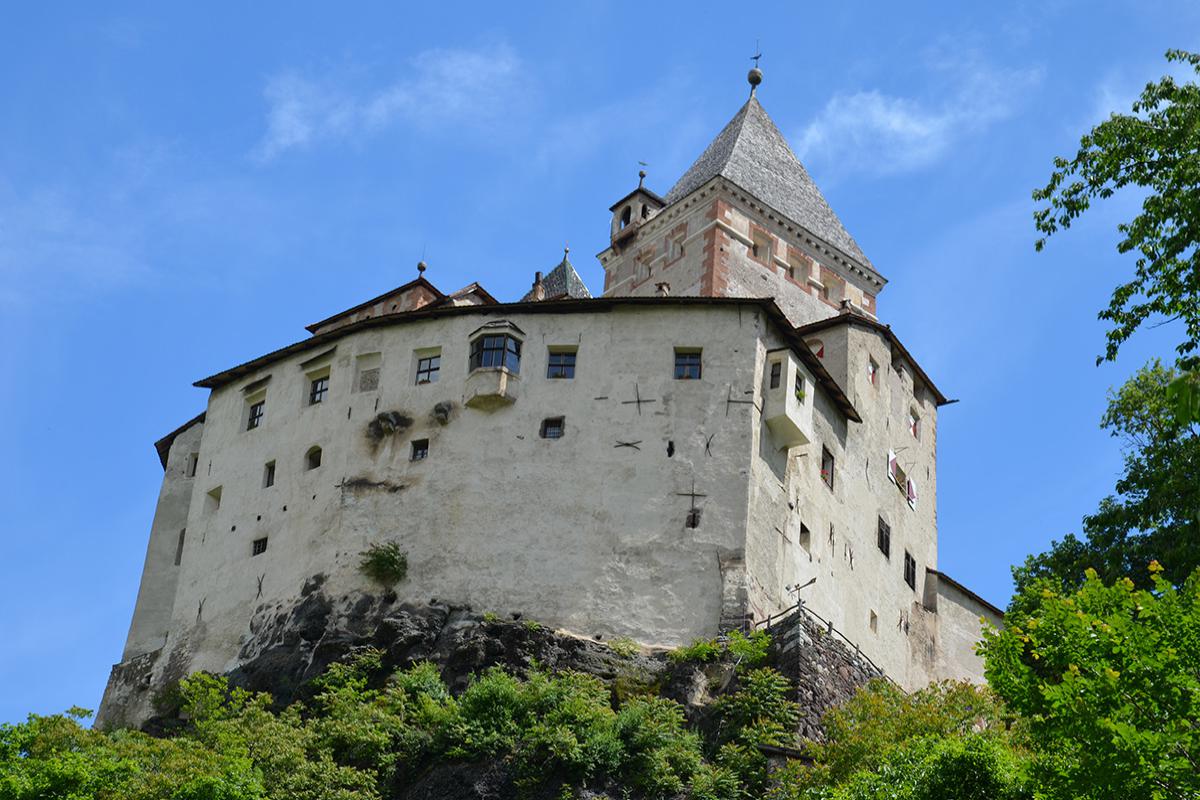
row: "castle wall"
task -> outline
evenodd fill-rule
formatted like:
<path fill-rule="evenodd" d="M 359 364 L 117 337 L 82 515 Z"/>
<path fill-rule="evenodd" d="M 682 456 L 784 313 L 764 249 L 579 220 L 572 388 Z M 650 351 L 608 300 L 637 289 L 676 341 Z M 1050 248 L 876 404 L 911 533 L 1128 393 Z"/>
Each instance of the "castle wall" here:
<path fill-rule="evenodd" d="M 968 680 L 983 684 L 983 660 L 975 651 L 975 645 L 981 640 L 983 621 L 995 628 L 1004 628 L 1003 616 L 994 608 L 946 577 L 942 576 L 930 576 L 936 580 L 938 629 L 938 669 L 935 678 L 940 679 Z"/>
<path fill-rule="evenodd" d="M 846 387 L 864 421 L 847 424 L 823 393 L 816 396 L 811 443 L 781 451 L 765 424 L 756 426 L 751 469 L 750 521 L 747 532 L 747 566 L 755 580 L 751 594 L 754 613 L 759 619 L 793 605 L 799 599 L 831 623 L 895 680 L 910 689 L 922 686 L 939 671 L 936 643 L 939 621 L 923 612 L 925 568 L 936 564 L 935 451 L 936 409 L 926 396 L 921 404 L 924 423 L 919 440 L 913 438 L 900 414 L 914 403 L 911 369 L 902 376 L 892 365 L 890 346 L 880 333 L 844 324 L 822 331 L 828 355 L 841 352 L 848 367 Z M 920 494 L 913 507 L 888 476 L 888 450 L 896 450 L 909 473 L 917 477 Z M 828 448 L 835 461 L 833 489 L 821 477 L 822 448 Z M 885 556 L 877 544 L 880 517 L 890 526 L 890 554 Z M 907 550 L 915 560 L 915 588 L 904 581 L 904 555 Z M 881 367 L 872 386 L 866 369 L 870 357 Z M 794 593 L 786 587 L 804 585 L 815 576 L 816 582 Z"/>
<path fill-rule="evenodd" d="M 187 540 L 185 532 L 195 477 L 196 455 L 199 451 L 205 423 L 198 422 L 176 436 L 170 448 L 149 539 L 133 617 L 122 657 L 123 661 L 157 650 L 165 643 L 170 626 L 173 605 L 180 568 L 176 561 L 182 542 Z"/>
<path fill-rule="evenodd" d="M 517 400 L 491 413 L 463 406 L 470 334 L 489 318 L 479 314 L 449 316 L 347 334 L 328 357 L 331 388 L 324 404 L 305 404 L 315 349 L 212 392 L 201 450 L 201 475 L 192 493 L 184 552 L 166 657 L 159 661 L 156 683 L 199 669 L 228 670 L 250 636 L 255 611 L 295 600 L 308 577 L 322 573 L 329 593 L 371 589 L 357 567 L 361 552 L 372 542 L 396 539 L 409 554 L 409 576 L 395 588 L 401 600 L 454 602 L 502 614 L 513 612 L 588 635 L 627 635 L 651 644 L 676 645 L 716 633 L 722 620 L 743 614 L 747 596 L 744 546 L 753 405 L 727 403 L 729 397 L 754 386 L 762 315 L 753 307 L 670 306 L 569 314 L 517 314 L 505 317 L 526 333 Z M 364 432 L 376 413 L 394 409 L 414 419 L 404 433 L 373 444 Z M 673 380 L 673 346 L 703 347 L 703 378 L 697 381 Z M 546 379 L 547 346 L 578 346 L 576 379 Z M 414 350 L 442 347 L 442 368 L 437 383 L 413 385 Z M 353 392 L 357 357 L 380 352 L 382 371 L 377 391 Z M 246 386 L 257 388 L 267 376 L 263 425 L 246 431 Z M 566 435 L 555 441 L 538 437 L 543 418 L 564 416 Z M 429 458 L 409 461 L 414 439 L 429 439 Z M 305 470 L 305 454 L 314 444 L 323 448 L 320 468 Z M 443 400 L 455 405 L 444 426 L 432 412 Z M 699 527 L 685 527 L 694 485 Z M 264 464 L 276 463 L 275 486 L 263 487 Z M 267 551 L 252 556 L 253 541 L 266 537 Z M 211 493 L 220 486 L 219 508 Z"/>

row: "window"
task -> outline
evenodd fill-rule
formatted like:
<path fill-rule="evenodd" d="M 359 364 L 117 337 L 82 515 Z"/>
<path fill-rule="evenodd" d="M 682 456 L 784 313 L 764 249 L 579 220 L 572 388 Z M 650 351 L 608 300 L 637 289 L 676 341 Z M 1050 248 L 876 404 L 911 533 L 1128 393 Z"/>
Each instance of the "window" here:
<path fill-rule="evenodd" d="M 410 461 L 418 461 L 426 459 L 429 453 L 429 439 L 421 439 L 412 441 L 411 450 Z"/>
<path fill-rule="evenodd" d="M 834 478 L 835 462 L 833 454 L 827 448 L 823 447 L 820 471 L 823 482 L 832 490 L 834 486 Z"/>
<path fill-rule="evenodd" d="M 219 486 L 207 491 L 205 499 L 205 508 L 206 512 L 211 513 L 218 511 L 220 507 L 223 488 Z"/>
<path fill-rule="evenodd" d="M 771 364 L 770 377 L 770 388 L 775 389 L 779 387 L 781 382 L 782 368 L 782 362 L 775 362 Z"/>
<path fill-rule="evenodd" d="M 878 625 L 878 616 L 873 610 L 869 612 L 869 625 L 870 629 L 873 633 L 877 633 Z"/>
<path fill-rule="evenodd" d="M 471 342 L 469 369 L 474 370 L 484 368 L 503 368 L 515 374 L 519 372 L 521 348 L 521 341 L 510 335 L 483 335 Z"/>
<path fill-rule="evenodd" d="M 255 539 L 252 544 L 252 557 L 262 554 L 266 551 L 268 541 L 267 537 L 262 537 L 264 538 Z"/>
<path fill-rule="evenodd" d="M 360 392 L 375 391 L 379 389 L 381 370 L 381 353 L 369 353 L 358 356 L 356 362 L 355 391 Z"/>
<path fill-rule="evenodd" d="M 575 375 L 576 359 L 576 354 L 574 350 L 568 351 L 564 350 L 560 351 L 551 350 L 548 355 L 547 379 L 573 379 Z"/>
<path fill-rule="evenodd" d="M 418 357 L 415 382 L 417 385 L 433 383 L 438 380 L 440 369 L 440 354 L 423 357 Z"/>
<path fill-rule="evenodd" d="M 681 235 L 669 240 L 667 257 L 668 261 L 672 262 L 680 258 L 684 255 L 684 239 Z"/>
<path fill-rule="evenodd" d="M 674 379 L 697 380 L 701 378 L 701 351 L 694 349 L 687 350 L 676 348 L 675 353 L 675 364 Z"/>
<path fill-rule="evenodd" d="M 800 524 L 799 542 L 802 547 L 806 550 L 810 549 L 811 543 L 811 533 L 809 528 L 803 523 Z"/>
<path fill-rule="evenodd" d="M 905 489 L 906 499 L 910 508 L 916 509 L 915 508 L 917 500 L 917 488 L 915 483 L 912 478 L 907 478 L 905 482 Z"/>
<path fill-rule="evenodd" d="M 790 262 L 787 271 L 788 277 L 792 280 L 803 284 L 807 281 L 808 275 L 808 268 L 806 262 L 798 258 L 793 258 Z"/>
<path fill-rule="evenodd" d="M 881 516 L 878 520 L 877 542 L 879 550 L 890 560 L 890 527 Z"/>
<path fill-rule="evenodd" d="M 751 256 L 757 260 L 769 264 L 771 263 L 771 240 L 769 235 L 763 233 L 755 232 L 752 235 Z"/>
<path fill-rule="evenodd" d="M 195 477 L 197 471 L 199 453 L 191 453 L 188 457 L 186 472 L 186 477 Z"/>
<path fill-rule="evenodd" d="M 311 381 L 309 395 L 309 404 L 314 405 L 324 402 L 328 392 L 329 382 L 329 376 L 325 376 L 316 378 Z"/>
<path fill-rule="evenodd" d="M 916 564 L 915 560 L 908 551 L 905 551 L 904 558 L 904 582 L 909 585 L 911 589 L 915 590 L 916 586 Z"/>
<path fill-rule="evenodd" d="M 797 401 L 802 404 L 804 403 L 806 396 L 804 376 L 797 372 L 795 379 L 794 390 L 794 394 Z"/>
<path fill-rule="evenodd" d="M 273 460 L 264 464 L 263 479 L 263 488 L 268 488 L 274 485 L 275 481 L 276 467 L 276 462 Z"/>
<path fill-rule="evenodd" d="M 869 358 L 868 362 L 867 371 L 869 383 L 873 386 L 877 385 L 878 365 L 874 359 Z"/>
<path fill-rule="evenodd" d="M 621 213 L 620 222 L 620 228 L 623 229 L 630 224 L 632 215 L 632 210 L 630 206 L 626 206 Z"/>
<path fill-rule="evenodd" d="M 565 418 L 561 417 L 545 418 L 541 423 L 540 434 L 541 438 L 550 439 L 557 439 L 563 437 L 565 429 Z"/>
<path fill-rule="evenodd" d="M 685 527 L 692 529 L 698 528 L 700 523 L 701 513 L 700 509 L 696 508 L 691 508 L 688 512 L 685 522 Z"/>
<path fill-rule="evenodd" d="M 264 416 L 265 406 L 265 400 L 260 400 L 249 405 L 247 420 L 247 430 L 252 430 L 258 428 L 261 424 Z"/>
<path fill-rule="evenodd" d="M 186 529 L 181 529 L 179 533 L 176 552 L 174 561 L 174 565 L 177 566 L 181 565 L 183 551 L 185 540 Z"/>
<path fill-rule="evenodd" d="M 312 470 L 319 468 L 322 462 L 322 449 L 318 446 L 312 446 L 306 453 L 305 458 L 306 470 Z"/>
<path fill-rule="evenodd" d="M 825 354 L 823 342 L 817 338 L 806 342 L 807 345 L 812 352 L 819 358 L 823 359 Z"/>
<path fill-rule="evenodd" d="M 913 437 L 919 439 L 920 437 L 920 420 L 919 416 L 915 410 L 910 409 L 908 416 L 908 427 L 910 432 Z"/>

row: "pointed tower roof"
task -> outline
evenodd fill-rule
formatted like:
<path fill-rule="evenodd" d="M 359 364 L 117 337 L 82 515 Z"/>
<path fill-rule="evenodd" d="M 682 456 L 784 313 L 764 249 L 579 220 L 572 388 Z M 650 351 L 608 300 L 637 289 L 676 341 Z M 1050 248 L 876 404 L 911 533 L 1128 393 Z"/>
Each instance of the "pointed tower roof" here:
<path fill-rule="evenodd" d="M 756 97 L 752 96 L 666 195 L 667 204 L 675 202 L 718 175 L 728 179 L 866 266 L 873 266 L 845 228 Z"/>
<path fill-rule="evenodd" d="M 564 248 L 563 260 L 542 279 L 542 285 L 544 289 L 544 300 L 559 299 L 565 297 L 579 299 L 588 299 L 593 298 L 589 290 L 569 260 L 569 248 Z M 534 291 L 530 290 L 520 301 L 524 302 L 534 300 Z"/>

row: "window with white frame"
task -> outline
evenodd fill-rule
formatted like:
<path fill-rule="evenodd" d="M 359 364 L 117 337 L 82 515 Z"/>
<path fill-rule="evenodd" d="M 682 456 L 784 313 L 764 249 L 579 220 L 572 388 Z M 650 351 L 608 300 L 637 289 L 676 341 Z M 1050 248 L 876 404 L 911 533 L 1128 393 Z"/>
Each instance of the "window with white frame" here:
<path fill-rule="evenodd" d="M 416 351 L 415 385 L 422 385 L 437 382 L 440 374 L 440 364 L 441 356 L 440 349 L 432 350 Z"/>

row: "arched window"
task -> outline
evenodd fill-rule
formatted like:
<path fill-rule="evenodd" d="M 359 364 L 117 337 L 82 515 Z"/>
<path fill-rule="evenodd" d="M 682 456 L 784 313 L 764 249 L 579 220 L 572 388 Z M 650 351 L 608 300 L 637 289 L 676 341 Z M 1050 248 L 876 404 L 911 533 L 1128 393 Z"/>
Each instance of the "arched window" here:
<path fill-rule="evenodd" d="M 307 470 L 313 470 L 321 466 L 322 456 L 322 449 L 318 446 L 314 446 L 309 448 L 305 455 L 305 466 Z"/>
<path fill-rule="evenodd" d="M 629 225 L 631 221 L 632 211 L 631 206 L 626 206 L 622 212 L 620 220 L 620 226 L 622 230 Z"/>
<path fill-rule="evenodd" d="M 642 219 L 646 219 L 649 217 L 650 211 L 649 207 L 643 203 L 641 206 L 641 215 Z"/>

